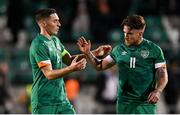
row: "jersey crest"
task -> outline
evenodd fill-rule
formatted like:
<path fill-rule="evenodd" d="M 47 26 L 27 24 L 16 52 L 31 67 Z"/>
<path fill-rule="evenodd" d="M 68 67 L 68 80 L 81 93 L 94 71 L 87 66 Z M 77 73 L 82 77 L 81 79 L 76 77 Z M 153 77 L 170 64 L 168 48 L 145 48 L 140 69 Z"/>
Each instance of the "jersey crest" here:
<path fill-rule="evenodd" d="M 144 59 L 148 57 L 149 55 L 149 51 L 147 50 L 141 50 L 140 54 Z"/>

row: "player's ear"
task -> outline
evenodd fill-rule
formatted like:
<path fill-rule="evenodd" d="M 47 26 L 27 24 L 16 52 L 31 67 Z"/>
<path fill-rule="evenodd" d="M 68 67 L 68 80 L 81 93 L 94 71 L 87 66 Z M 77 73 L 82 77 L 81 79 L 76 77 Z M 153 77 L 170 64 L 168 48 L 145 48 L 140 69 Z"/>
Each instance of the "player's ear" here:
<path fill-rule="evenodd" d="M 140 32 L 139 35 L 142 36 L 142 32 Z"/>
<path fill-rule="evenodd" d="M 38 22 L 42 25 L 41 26 L 45 27 L 47 25 L 45 20 L 43 19 Z"/>
<path fill-rule="evenodd" d="M 47 25 L 45 21 L 44 20 L 40 20 L 39 22 L 38 20 L 38 25 L 42 27 L 45 27 Z"/>
<path fill-rule="evenodd" d="M 42 23 L 44 27 L 47 25 L 46 21 L 44 20 L 43 19 Z"/>
<path fill-rule="evenodd" d="M 139 36 L 143 37 L 141 36 L 143 36 L 143 32 L 139 32 Z"/>

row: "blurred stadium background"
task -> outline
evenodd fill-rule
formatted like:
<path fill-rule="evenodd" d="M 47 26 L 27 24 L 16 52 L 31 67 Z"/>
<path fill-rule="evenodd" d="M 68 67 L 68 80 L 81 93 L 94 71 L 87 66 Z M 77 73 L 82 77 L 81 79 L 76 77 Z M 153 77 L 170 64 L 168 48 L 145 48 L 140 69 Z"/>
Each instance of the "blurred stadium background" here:
<path fill-rule="evenodd" d="M 37 9 L 51 7 L 56 9 L 59 13 L 59 15 L 62 26 L 58 35 L 66 48 L 72 54 L 80 53 L 76 45 L 76 41 L 80 35 L 92 40 L 93 48 L 103 44 L 110 44 L 113 46 L 122 41 L 123 35 L 120 24 L 123 18 L 130 14 L 139 14 L 144 16 L 146 20 L 147 26 L 144 37 L 155 42 L 156 44 L 160 45 L 164 52 L 168 64 L 169 82 L 164 92 L 163 92 L 161 100 L 158 104 L 158 113 L 164 114 L 167 113 L 180 113 L 180 100 L 179 96 L 180 90 L 180 45 L 180 0 L 0 0 L 0 88 L 0 113 L 31 113 L 30 108 L 30 101 L 32 77 L 30 63 L 29 65 L 28 49 L 32 40 L 38 32 L 38 28 L 34 20 L 34 13 Z M 96 72 L 89 64 L 85 70 L 80 72 L 76 72 L 65 77 L 67 91 L 68 93 L 68 97 L 74 105 L 77 112 L 82 114 L 85 113 L 89 114 L 98 113 L 115 113 L 115 98 L 117 82 L 117 76 L 116 67 L 103 72 Z"/>

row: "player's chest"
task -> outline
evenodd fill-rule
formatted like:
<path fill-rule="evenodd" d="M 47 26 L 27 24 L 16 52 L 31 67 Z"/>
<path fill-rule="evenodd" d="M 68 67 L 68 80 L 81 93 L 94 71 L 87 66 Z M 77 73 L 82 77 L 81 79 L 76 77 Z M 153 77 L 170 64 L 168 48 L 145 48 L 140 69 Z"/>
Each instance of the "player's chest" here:
<path fill-rule="evenodd" d="M 116 62 L 120 63 L 121 64 L 126 64 L 132 66 L 136 63 L 136 64 L 141 63 L 152 63 L 153 61 L 153 55 L 151 51 L 152 50 L 150 50 L 146 48 L 142 49 L 133 49 L 135 50 L 129 49 L 120 49 L 117 54 Z"/>
<path fill-rule="evenodd" d="M 62 53 L 61 49 L 62 50 L 60 46 L 60 45 L 57 44 L 53 42 L 49 42 L 48 47 L 49 56 L 53 64 L 53 61 L 55 63 L 59 63 L 61 59 L 60 60 L 61 56 L 61 51 Z"/>
<path fill-rule="evenodd" d="M 57 53 L 61 53 L 61 49 L 60 45 L 57 44 L 52 41 L 50 42 L 49 42 L 46 44 L 48 48 L 49 55 L 52 56 L 56 55 Z"/>

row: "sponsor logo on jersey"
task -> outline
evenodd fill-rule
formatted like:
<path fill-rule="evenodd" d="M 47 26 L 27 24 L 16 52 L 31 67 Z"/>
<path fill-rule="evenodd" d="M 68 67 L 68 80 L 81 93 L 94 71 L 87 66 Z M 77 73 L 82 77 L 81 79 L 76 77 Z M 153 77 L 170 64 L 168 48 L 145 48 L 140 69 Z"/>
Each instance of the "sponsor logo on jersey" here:
<path fill-rule="evenodd" d="M 122 55 L 126 55 L 127 53 L 128 52 L 124 51 L 120 54 Z"/>
<path fill-rule="evenodd" d="M 149 51 L 147 50 L 141 50 L 140 54 L 143 58 L 147 58 L 149 55 Z"/>

